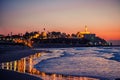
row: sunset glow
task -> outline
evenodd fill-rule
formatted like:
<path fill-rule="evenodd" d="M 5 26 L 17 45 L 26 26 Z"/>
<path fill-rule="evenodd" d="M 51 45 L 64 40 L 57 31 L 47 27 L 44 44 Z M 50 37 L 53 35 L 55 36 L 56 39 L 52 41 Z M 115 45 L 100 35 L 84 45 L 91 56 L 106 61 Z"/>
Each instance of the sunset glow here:
<path fill-rule="evenodd" d="M 27 31 L 38 31 L 42 32 L 44 27 L 45 29 L 46 27 L 46 31 L 58 31 L 65 32 L 70 34 L 72 33 L 76 33 L 79 31 L 84 31 L 84 28 L 86 24 L 88 27 L 88 31 L 92 33 L 94 33 L 98 36 L 107 40 L 120 40 L 120 1 L 118 0 L 0 0 L 0 34 L 4 34 L 5 35 L 10 34 L 10 32 L 13 32 L 13 34 L 24 33 Z"/>

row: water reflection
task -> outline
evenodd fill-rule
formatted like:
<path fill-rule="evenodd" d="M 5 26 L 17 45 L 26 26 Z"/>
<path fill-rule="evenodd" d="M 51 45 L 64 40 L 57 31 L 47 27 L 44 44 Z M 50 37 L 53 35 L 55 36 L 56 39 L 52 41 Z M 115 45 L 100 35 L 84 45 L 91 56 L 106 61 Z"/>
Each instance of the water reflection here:
<path fill-rule="evenodd" d="M 36 63 L 34 59 L 38 58 L 42 55 L 40 53 L 36 53 L 36 54 L 28 56 L 29 57 L 22 58 L 19 60 L 9 62 L 1 63 L 0 66 L 1 64 L 0 68 L 3 69 L 11 70 L 23 73 L 28 73 L 41 78 L 44 80 L 100 80 L 96 78 L 82 77 L 68 76 L 66 76 L 58 74 L 48 74 L 44 72 L 42 72 L 38 70 L 35 68 L 34 67 L 34 66 Z"/>

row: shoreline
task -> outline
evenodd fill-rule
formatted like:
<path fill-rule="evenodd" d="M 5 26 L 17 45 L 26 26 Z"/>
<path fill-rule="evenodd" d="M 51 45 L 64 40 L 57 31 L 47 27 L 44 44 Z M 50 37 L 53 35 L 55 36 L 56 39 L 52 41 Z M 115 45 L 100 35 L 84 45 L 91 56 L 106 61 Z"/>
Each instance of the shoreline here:
<path fill-rule="evenodd" d="M 78 47 L 120 47 L 120 45 L 92 45 L 78 44 L 51 44 L 47 43 L 49 44 L 44 43 L 46 44 L 40 43 L 42 44 L 35 44 L 34 43 L 33 48 L 65 48 Z"/>
<path fill-rule="evenodd" d="M 1 62 L 1 57 L 0 59 L 0 63 L 3 62 L 7 62 L 5 61 L 9 62 L 7 61 L 13 61 L 18 60 L 22 58 L 29 57 L 31 55 L 33 55 L 37 53 L 38 52 L 46 52 L 42 50 L 41 50 L 27 49 L 23 49 L 25 50 L 14 50 L 16 51 L 12 50 L 7 52 L 4 52 L 3 54 L 0 54 L 1 55 L 5 54 L 3 55 L 11 55 L 9 56 L 4 56 L 4 58 Z M 33 79 L 35 78 L 33 77 L 37 77 L 36 75 L 28 73 L 16 72 L 17 71 L 5 70 L 1 70 L 0 68 L 0 73 L 4 73 L 2 75 L 4 76 L 0 77 L 1 80 L 3 79 L 7 80 L 9 80 L 9 78 L 7 79 L 6 74 L 9 74 L 7 75 L 8 77 L 12 74 L 13 75 L 17 75 L 19 79 L 19 76 L 20 78 L 22 80 L 24 80 L 24 78 L 20 77 L 21 76 L 25 77 L 26 75 L 29 79 L 30 80 L 38 80 L 40 79 L 40 80 L 41 80 L 40 77 L 37 78 L 39 78 L 39 79 Z M 55 75 L 69 76 L 71 76 L 69 75 L 67 75 L 57 74 Z M 44 73 L 47 75 L 52 75 L 52 73 Z M 72 77 L 76 77 L 78 76 L 71 75 Z M 16 58 L 14 58 L 13 59 L 13 54 L 14 56 L 15 57 L 16 55 Z M 33 65 L 33 67 L 37 64 L 39 63 L 37 63 Z M 10 57 L 6 59 L 5 57 Z M 93 78 L 95 77 L 91 77 L 89 78 Z M 16 78 L 12 77 L 15 78 L 11 80 L 13 80 Z M 17 53 L 15 52 L 17 51 Z M 53 74 L 55 74 L 54 72 Z M 78 77 L 80 77 L 79 75 Z M 117 80 L 116 78 L 115 80 Z M 34 63 L 34 60 L 33 61 Z"/>
<path fill-rule="evenodd" d="M 69 74 L 67 75 L 67 74 L 59 73 L 59 71 L 57 69 L 58 73 L 53 71 L 53 72 L 47 72 L 47 69 L 46 69 L 46 71 L 41 69 L 41 70 L 39 69 L 38 70 L 40 70 L 40 71 L 45 71 L 46 74 L 52 74 L 53 73 L 57 75 L 58 74 L 58 75 L 60 74 L 65 76 L 66 75 L 66 76 L 77 76 L 77 75 L 70 75 Z M 106 80 L 107 78 L 104 79 L 103 77 L 94 77 L 94 76 L 88 76 L 88 77 L 92 77 L 92 78 L 100 78 L 100 80 Z M 49 65 L 43 65 L 47 63 L 43 63 L 38 65 L 42 65 L 42 66 L 45 66 L 46 68 L 48 68 L 48 67 L 46 67 L 46 66 L 49 66 Z M 54 70 L 55 69 L 55 67 L 51 69 L 48 69 L 48 71 L 50 70 Z M 119 80 L 120 78 L 114 78 L 114 80 Z M 51 62 L 47 62 L 52 64 Z M 78 75 L 79 78 L 80 76 Z M 49 60 L 48 58 L 47 60 Z M 53 64 L 52 66 L 54 66 Z M 61 68 L 62 71 L 62 68 Z M 55 58 L 56 59 L 56 57 Z M 43 61 L 44 62 L 44 60 Z M 51 59 L 51 58 L 50 59 Z M 54 59 L 54 58 L 53 58 Z M 41 63 L 41 62 L 40 62 Z M 57 63 L 56 63 L 57 64 Z M 51 66 L 51 65 L 50 65 Z M 56 65 L 55 65 L 56 66 Z M 43 68 L 44 69 L 44 68 Z M 84 76 L 84 75 L 83 75 Z M 111 79 L 110 79 L 111 80 Z"/>
<path fill-rule="evenodd" d="M 2 51 L 2 53 L 0 53 L 0 63 L 9 62 L 21 59 L 22 58 L 32 55 L 38 52 L 38 51 L 33 50 L 29 48 L 26 49 L 25 47 L 22 51 L 22 49 L 17 49 L 19 50 L 15 49 L 17 50 L 12 49 L 14 50 L 10 50 L 4 49 L 7 51 Z M 43 80 L 39 77 L 36 77 L 36 76 L 25 73 L 23 73 L 11 70 L 0 69 L 0 73 L 1 77 L 0 75 L 0 80 L 11 80 L 9 79 L 15 80 L 19 79 L 20 80 Z M 1 52 L 1 48 L 0 50 Z"/>
<path fill-rule="evenodd" d="M 9 80 L 9 79 L 11 75 L 12 79 L 12 80 L 16 80 L 16 77 L 12 77 L 13 76 L 17 76 L 17 78 L 19 78 L 21 80 L 26 80 L 24 79 L 31 80 L 43 80 L 41 79 L 45 80 L 49 80 L 49 78 L 53 79 L 57 79 L 55 78 L 60 79 L 58 78 L 66 79 L 71 78 L 72 79 L 77 78 L 77 79 L 81 78 L 85 79 L 83 78 L 90 79 L 94 79 L 92 80 L 96 79 L 93 77 L 89 77 L 85 76 L 87 77 L 80 76 L 66 75 L 62 74 L 48 73 L 42 72 L 36 69 L 34 66 L 40 62 L 36 63 L 34 59 L 35 59 L 34 55 L 35 57 L 37 53 L 32 53 L 34 54 L 31 54 L 26 57 L 24 57 L 26 60 L 29 56 L 29 59 L 31 57 L 32 58 L 33 57 L 32 69 L 30 71 L 26 72 L 27 69 L 30 70 L 27 68 L 24 73 L 24 70 L 23 72 L 24 69 L 22 71 L 14 71 L 13 69 L 11 70 L 10 66 L 11 68 L 10 64 L 11 66 L 11 62 L 15 62 L 13 61 L 7 62 L 9 66 L 8 69 L 9 68 L 10 69 L 6 70 L 7 68 L 5 69 L 0 69 L 0 73 L 2 76 L 0 78 L 2 80 L 2 79 Z M 34 52 L 42 52 L 42 50 L 37 50 Z M 20 70 L 22 69 L 20 67 L 24 66 L 23 65 L 24 64 L 21 64 L 22 66 L 18 67 L 20 68 Z M 31 62 L 26 64 L 25 65 L 29 64 L 27 65 L 30 65 Z M 24 60 L 22 59 L 24 58 L 20 59 L 22 61 Z M 16 60 L 17 61 L 19 58 Z M 5 62 L 5 64 L 4 67 L 6 64 Z M 44 50 L 43 52 L 45 52 Z"/>

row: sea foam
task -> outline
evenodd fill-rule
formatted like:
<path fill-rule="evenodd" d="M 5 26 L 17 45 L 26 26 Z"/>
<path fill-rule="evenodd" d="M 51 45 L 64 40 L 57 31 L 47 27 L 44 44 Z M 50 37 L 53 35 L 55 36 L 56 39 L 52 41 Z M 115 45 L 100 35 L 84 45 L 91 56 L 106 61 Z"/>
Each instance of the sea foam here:
<path fill-rule="evenodd" d="M 87 48 L 84 47 L 80 48 L 66 48 L 60 49 L 62 48 L 44 49 L 53 52 L 51 53 L 42 53 L 42 57 L 41 57 L 36 61 L 41 62 L 36 65 L 35 66 L 38 70 L 43 71 L 49 73 L 55 73 L 68 75 L 85 76 L 101 77 L 111 79 L 111 80 L 115 78 L 119 78 L 120 76 L 120 62 L 116 60 L 111 60 L 110 58 L 114 57 L 115 58 L 114 54 L 120 54 L 120 48 L 104 48 L 91 47 Z"/>

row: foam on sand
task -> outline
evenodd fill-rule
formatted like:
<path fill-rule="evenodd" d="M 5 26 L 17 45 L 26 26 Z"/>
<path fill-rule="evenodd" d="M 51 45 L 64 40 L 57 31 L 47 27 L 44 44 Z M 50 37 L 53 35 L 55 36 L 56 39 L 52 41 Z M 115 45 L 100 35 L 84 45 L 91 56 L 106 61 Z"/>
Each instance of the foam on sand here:
<path fill-rule="evenodd" d="M 108 50 L 107 52 L 105 51 L 104 53 L 104 50 L 107 50 L 103 48 L 96 48 L 94 47 L 92 48 L 79 49 L 73 48 L 59 49 L 58 48 L 56 53 L 56 49 L 52 49 L 51 51 L 53 51 L 52 55 L 51 54 L 51 53 L 43 53 L 47 55 L 42 57 L 44 57 L 44 60 L 35 66 L 38 70 L 50 73 L 55 73 L 69 75 L 83 76 L 100 77 L 107 78 L 113 80 L 111 79 L 119 78 L 120 76 L 120 62 L 115 60 L 110 60 L 111 57 L 116 57 L 112 54 L 116 54 L 119 53 L 120 49 L 118 50 L 116 50 L 112 52 L 112 50 L 110 49 L 107 49 Z M 47 56 L 49 56 L 50 54 L 51 56 L 51 57 L 48 58 Z M 107 53 L 109 52 L 109 50 L 111 51 L 111 53 Z M 60 56 L 61 55 L 63 56 Z M 55 58 L 56 57 L 58 58 Z"/>

